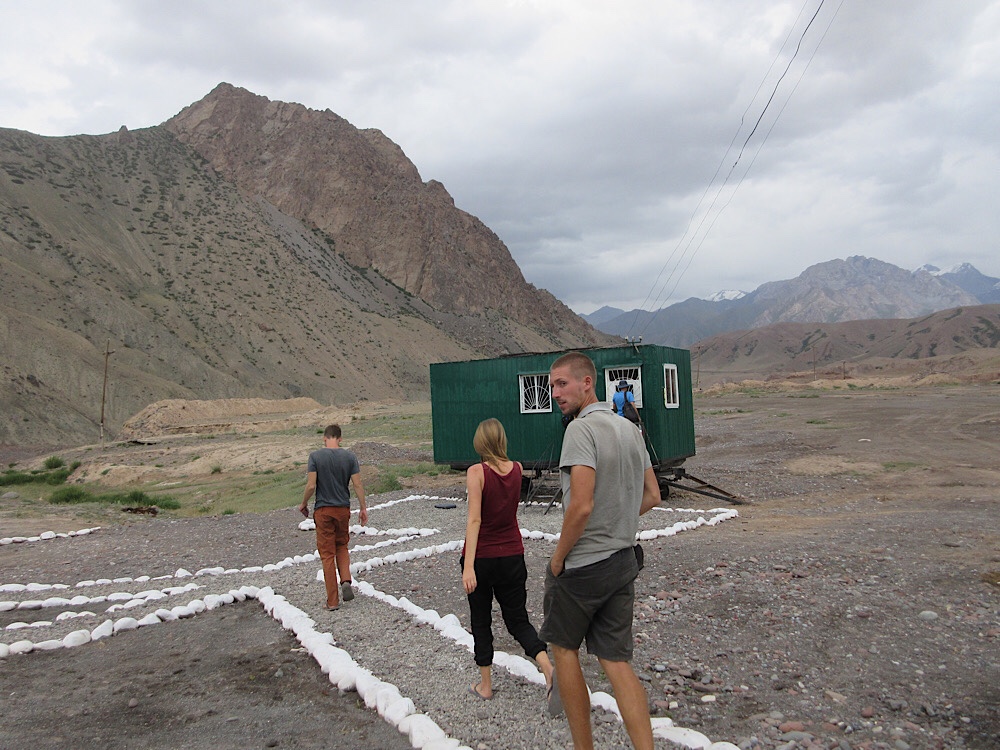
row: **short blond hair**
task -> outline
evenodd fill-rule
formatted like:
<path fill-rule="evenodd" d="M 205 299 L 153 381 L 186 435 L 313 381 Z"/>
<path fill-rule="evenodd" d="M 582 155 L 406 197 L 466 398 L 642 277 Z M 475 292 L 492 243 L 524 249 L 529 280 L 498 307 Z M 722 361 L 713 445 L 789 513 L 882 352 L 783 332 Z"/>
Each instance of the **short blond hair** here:
<path fill-rule="evenodd" d="M 561 356 L 550 365 L 550 370 L 557 368 L 569 368 L 575 376 L 582 380 L 585 377 L 589 375 L 596 384 L 597 377 L 596 368 L 592 360 L 586 355 L 580 352 L 574 351 Z"/>
<path fill-rule="evenodd" d="M 504 427 L 500 421 L 495 418 L 490 418 L 481 422 L 477 428 L 473 440 L 473 445 L 477 454 L 486 462 L 499 463 L 509 460 L 507 456 L 507 439 Z"/>

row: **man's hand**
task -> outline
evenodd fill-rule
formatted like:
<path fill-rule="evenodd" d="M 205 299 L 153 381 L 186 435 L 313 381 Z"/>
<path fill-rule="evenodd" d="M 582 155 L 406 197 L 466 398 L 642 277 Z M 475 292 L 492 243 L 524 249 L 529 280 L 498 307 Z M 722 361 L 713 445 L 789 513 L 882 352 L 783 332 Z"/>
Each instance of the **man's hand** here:
<path fill-rule="evenodd" d="M 309 516 L 308 501 L 303 501 L 298 507 L 298 509 L 302 515 L 306 518 L 310 517 Z"/>
<path fill-rule="evenodd" d="M 550 570 L 555 577 L 559 577 L 564 569 L 564 561 L 560 560 L 558 561 L 553 557 L 550 561 L 549 566 Z"/>

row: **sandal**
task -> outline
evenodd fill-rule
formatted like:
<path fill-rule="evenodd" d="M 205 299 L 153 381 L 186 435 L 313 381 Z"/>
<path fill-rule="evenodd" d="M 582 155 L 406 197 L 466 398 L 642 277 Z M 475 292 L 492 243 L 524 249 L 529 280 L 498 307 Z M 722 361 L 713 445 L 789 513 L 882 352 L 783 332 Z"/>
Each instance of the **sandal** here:
<path fill-rule="evenodd" d="M 552 671 L 552 683 L 548 688 L 546 693 L 548 708 L 548 712 L 550 716 L 555 717 L 562 715 L 563 711 L 563 706 L 557 680 L 557 676 L 555 670 Z"/>
<path fill-rule="evenodd" d="M 483 700 L 492 700 L 494 696 L 492 693 L 490 696 L 483 696 L 476 688 L 476 684 L 469 687 L 469 692 L 474 695 Z"/>

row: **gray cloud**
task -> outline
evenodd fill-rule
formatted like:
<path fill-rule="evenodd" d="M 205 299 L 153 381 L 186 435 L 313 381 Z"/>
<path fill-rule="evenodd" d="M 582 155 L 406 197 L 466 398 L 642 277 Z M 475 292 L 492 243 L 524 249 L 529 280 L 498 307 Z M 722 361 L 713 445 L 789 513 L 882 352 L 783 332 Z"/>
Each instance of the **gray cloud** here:
<path fill-rule="evenodd" d="M 820 0 L 796 4 L 711 0 L 615 5 L 589 0 L 546 2 L 325 3 L 317 1 L 159 4 L 101 0 L 83 5 L 70 1 L 0 8 L 0 123 L 47 134 L 101 132 L 162 122 L 224 80 L 272 98 L 333 110 L 359 127 L 377 127 L 404 149 L 425 178 L 442 180 L 460 207 L 480 217 L 505 240 L 528 279 L 584 312 L 606 303 L 629 308 L 652 296 L 659 304 L 794 276 L 813 263 L 854 254 L 869 255 L 907 267 L 971 261 L 985 273 L 1000 275 L 997 263 L 1000 102 L 1000 1 L 972 0 L 958 4 L 921 0 L 906 5 L 825 1 L 759 128 L 736 166 L 730 142 L 742 145 Z"/>

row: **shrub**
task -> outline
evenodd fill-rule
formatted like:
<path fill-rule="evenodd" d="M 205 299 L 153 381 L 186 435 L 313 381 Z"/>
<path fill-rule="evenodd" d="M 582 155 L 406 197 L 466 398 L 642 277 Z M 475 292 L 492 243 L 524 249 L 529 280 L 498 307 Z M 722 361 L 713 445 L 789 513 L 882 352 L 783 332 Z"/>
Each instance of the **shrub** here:
<path fill-rule="evenodd" d="M 55 456 L 51 456 L 45 460 L 43 465 L 46 470 L 52 470 L 60 468 L 65 466 L 65 462 L 61 457 Z"/>
<path fill-rule="evenodd" d="M 76 486 L 65 486 L 54 491 L 49 498 L 49 502 L 55 504 L 71 504 L 89 502 L 93 502 L 97 499 L 83 488 Z"/>
<path fill-rule="evenodd" d="M 214 465 L 211 470 L 211 474 L 218 474 L 222 472 L 222 467 L 219 465 Z"/>
<path fill-rule="evenodd" d="M 39 471 L 33 471 L 29 473 L 9 470 L 0 475 L 0 486 L 38 483 L 42 483 L 52 485 L 56 485 L 64 483 L 72 471 L 69 467 L 49 472 Z"/>
<path fill-rule="evenodd" d="M 51 472 L 47 475 L 42 475 L 41 478 L 46 484 L 53 485 L 63 484 L 69 476 L 71 472 L 68 468 Z"/>
<path fill-rule="evenodd" d="M 25 472 L 11 471 L 5 471 L 0 477 L 0 486 L 14 485 L 19 484 L 28 484 L 36 481 L 34 476 Z"/>
<path fill-rule="evenodd" d="M 147 495 L 141 491 L 135 490 L 125 493 L 109 493 L 95 496 L 78 486 L 66 486 L 56 490 L 49 496 L 49 502 L 56 504 L 64 504 L 94 502 L 131 506 L 156 506 L 162 509 L 178 509 L 182 506 L 178 501 L 167 496 L 156 498 Z"/>

